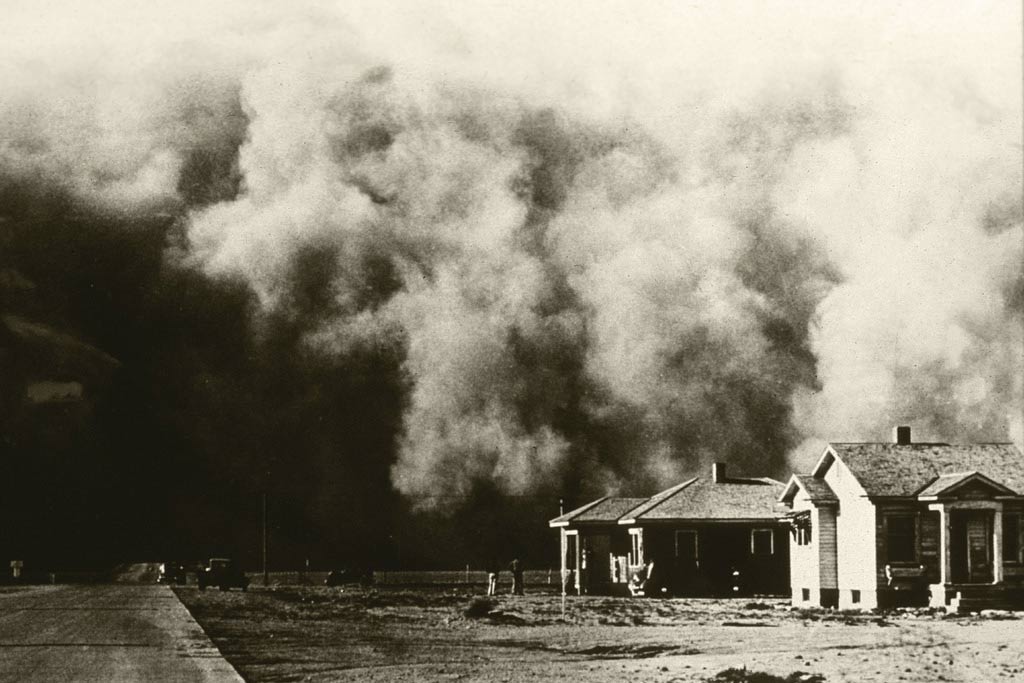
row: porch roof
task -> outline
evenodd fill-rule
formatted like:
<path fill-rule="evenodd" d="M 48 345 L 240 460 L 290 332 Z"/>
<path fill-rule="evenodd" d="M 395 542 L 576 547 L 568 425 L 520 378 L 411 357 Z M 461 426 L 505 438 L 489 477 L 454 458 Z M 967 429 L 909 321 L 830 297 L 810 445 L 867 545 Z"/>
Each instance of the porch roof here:
<path fill-rule="evenodd" d="M 603 497 L 573 510 L 550 521 L 548 526 L 568 526 L 581 523 L 592 524 L 614 524 L 624 515 L 648 500 L 644 498 L 627 498 Z"/>
<path fill-rule="evenodd" d="M 946 474 L 939 476 L 918 494 L 918 498 L 933 498 L 956 489 L 970 481 L 975 481 L 999 494 L 1006 495 L 1013 495 L 1013 491 L 977 471 Z"/>
<path fill-rule="evenodd" d="M 1013 444 L 1005 443 L 962 445 L 937 444 L 849 443 L 831 443 L 830 447 L 852 472 L 869 496 L 896 497 L 915 497 L 939 477 L 979 472 L 1016 493 L 1024 492 L 1024 456 Z"/>

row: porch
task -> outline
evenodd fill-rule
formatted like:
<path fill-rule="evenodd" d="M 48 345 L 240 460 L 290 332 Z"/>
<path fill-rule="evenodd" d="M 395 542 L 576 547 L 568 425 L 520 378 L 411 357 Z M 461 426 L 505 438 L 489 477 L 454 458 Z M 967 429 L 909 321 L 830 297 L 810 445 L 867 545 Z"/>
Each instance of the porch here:
<path fill-rule="evenodd" d="M 929 605 L 953 612 L 970 612 L 985 609 L 1010 609 L 1024 607 L 1024 588 L 1014 570 L 1004 565 L 1003 502 L 998 500 L 942 501 L 929 505 L 929 509 L 939 514 L 939 581 L 929 585 Z"/>

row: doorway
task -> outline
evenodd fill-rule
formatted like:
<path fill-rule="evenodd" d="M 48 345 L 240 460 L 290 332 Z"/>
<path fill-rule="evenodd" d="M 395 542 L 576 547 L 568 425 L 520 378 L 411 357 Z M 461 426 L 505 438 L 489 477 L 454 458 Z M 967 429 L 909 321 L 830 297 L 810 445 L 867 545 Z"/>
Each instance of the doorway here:
<path fill-rule="evenodd" d="M 993 579 L 993 512 L 984 510 L 951 511 L 951 530 L 950 561 L 953 581 L 957 583 L 991 583 Z"/>

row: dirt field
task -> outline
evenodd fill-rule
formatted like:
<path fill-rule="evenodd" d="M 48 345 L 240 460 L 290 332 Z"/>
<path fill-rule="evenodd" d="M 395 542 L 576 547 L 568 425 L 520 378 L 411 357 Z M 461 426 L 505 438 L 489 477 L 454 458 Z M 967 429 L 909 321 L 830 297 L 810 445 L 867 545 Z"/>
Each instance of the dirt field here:
<path fill-rule="evenodd" d="M 227 593 L 185 587 L 174 589 L 221 650 L 248 682 L 278 681 L 562 681 L 583 682 L 748 680 L 720 673 L 731 668 L 773 674 L 762 681 L 921 681 L 1024 681 L 1024 613 L 960 617 L 905 611 L 885 615 L 788 610 L 781 600 L 669 600 L 588 597 L 567 599 L 563 618 L 560 595 L 536 593 L 518 598 L 502 596 L 489 605 L 465 591 L 296 587 L 279 587 Z"/>

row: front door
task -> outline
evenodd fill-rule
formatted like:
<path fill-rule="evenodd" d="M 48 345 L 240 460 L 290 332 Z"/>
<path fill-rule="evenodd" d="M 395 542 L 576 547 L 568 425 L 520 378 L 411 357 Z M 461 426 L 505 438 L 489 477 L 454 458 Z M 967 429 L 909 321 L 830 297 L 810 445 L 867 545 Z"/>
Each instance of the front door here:
<path fill-rule="evenodd" d="M 953 578 L 954 582 L 979 583 L 991 583 L 993 579 L 992 555 L 993 515 L 988 511 L 963 511 L 953 513 L 951 528 L 951 559 Z"/>
<path fill-rule="evenodd" d="M 582 575 L 587 583 L 585 587 L 587 593 L 597 590 L 605 590 L 610 579 L 610 564 L 609 559 L 611 552 L 610 536 L 605 535 L 593 535 L 587 537 L 587 543 L 581 561 L 584 570 Z"/>

